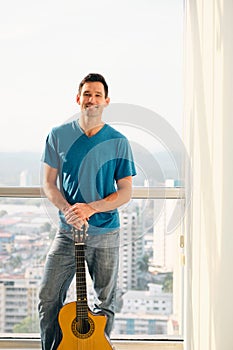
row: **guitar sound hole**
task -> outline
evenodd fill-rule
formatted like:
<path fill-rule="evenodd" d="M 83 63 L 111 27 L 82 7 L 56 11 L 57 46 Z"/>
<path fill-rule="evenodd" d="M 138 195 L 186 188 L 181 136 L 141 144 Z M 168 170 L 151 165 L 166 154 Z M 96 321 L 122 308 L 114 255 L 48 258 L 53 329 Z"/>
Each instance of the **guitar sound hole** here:
<path fill-rule="evenodd" d="M 77 321 L 76 327 L 77 331 L 81 334 L 86 334 L 88 333 L 90 329 L 90 325 L 88 321 L 89 320 L 81 319 Z"/>
<path fill-rule="evenodd" d="M 94 323 L 92 319 L 89 317 L 88 316 L 88 320 L 84 319 L 77 319 L 75 318 L 72 323 L 72 326 L 71 326 L 73 334 L 78 338 L 85 339 L 91 336 L 93 333 L 95 329 Z"/>

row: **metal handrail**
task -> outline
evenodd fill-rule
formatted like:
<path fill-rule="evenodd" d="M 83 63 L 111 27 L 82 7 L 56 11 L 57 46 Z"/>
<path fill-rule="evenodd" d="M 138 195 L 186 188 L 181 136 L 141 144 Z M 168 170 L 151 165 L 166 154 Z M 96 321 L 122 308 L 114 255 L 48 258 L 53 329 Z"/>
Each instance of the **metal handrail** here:
<path fill-rule="evenodd" d="M 135 186 L 133 189 L 132 198 L 137 199 L 185 199 L 185 189 L 182 187 L 139 187 Z M 0 197 L 26 198 L 44 198 L 45 196 L 42 187 L 38 186 L 30 187 L 10 186 L 8 187 L 0 187 Z"/>

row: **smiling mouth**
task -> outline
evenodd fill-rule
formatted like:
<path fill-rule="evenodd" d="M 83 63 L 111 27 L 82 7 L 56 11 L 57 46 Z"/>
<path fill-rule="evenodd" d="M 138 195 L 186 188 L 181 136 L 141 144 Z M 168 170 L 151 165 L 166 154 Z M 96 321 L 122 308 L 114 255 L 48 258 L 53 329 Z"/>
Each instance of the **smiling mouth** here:
<path fill-rule="evenodd" d="M 100 107 L 97 105 L 88 105 L 84 108 L 87 109 L 97 109 Z"/>

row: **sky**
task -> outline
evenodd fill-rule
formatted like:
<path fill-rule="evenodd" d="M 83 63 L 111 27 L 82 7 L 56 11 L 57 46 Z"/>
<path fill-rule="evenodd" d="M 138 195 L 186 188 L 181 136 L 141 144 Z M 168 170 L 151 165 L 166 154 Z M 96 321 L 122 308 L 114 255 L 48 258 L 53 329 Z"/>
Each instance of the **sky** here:
<path fill-rule="evenodd" d="M 111 103 L 129 104 L 141 106 L 157 113 L 163 118 L 180 134 L 182 133 L 182 53 L 183 27 L 183 0 L 101 0 L 97 1 L 63 0 L 9 0 L 0 2 L 0 45 L 1 49 L 0 80 L 0 152 L 31 151 L 42 152 L 46 136 L 53 126 L 61 124 L 80 110 L 76 102 L 77 86 L 84 76 L 91 72 L 103 73 L 108 83 Z M 145 117 L 145 129 L 150 129 Z"/>

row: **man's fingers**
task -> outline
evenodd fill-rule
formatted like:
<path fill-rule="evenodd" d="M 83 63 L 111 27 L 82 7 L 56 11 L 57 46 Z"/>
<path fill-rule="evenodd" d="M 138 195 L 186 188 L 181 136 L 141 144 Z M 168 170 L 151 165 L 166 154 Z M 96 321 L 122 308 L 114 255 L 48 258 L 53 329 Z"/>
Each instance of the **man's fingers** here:
<path fill-rule="evenodd" d="M 84 225 L 87 231 L 89 225 L 88 225 L 87 221 L 80 220 L 76 220 L 78 221 L 75 221 L 72 225 L 76 228 L 80 230 L 84 229 L 83 228 Z"/>

